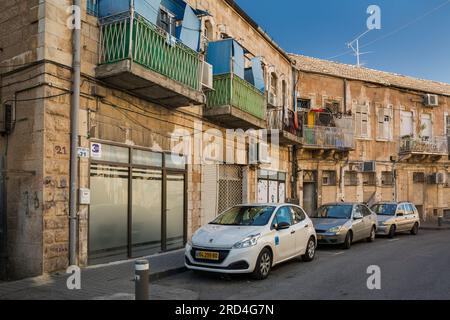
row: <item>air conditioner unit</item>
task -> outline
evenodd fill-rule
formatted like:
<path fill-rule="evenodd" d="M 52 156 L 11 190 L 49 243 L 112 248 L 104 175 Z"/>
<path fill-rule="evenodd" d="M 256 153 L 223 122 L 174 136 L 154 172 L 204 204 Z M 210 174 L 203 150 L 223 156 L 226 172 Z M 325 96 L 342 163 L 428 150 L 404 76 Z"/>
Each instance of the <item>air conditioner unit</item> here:
<path fill-rule="evenodd" d="M 269 145 L 267 143 L 259 142 L 254 144 L 250 144 L 249 149 L 249 153 L 248 162 L 250 165 L 265 164 L 270 164 L 271 162 L 269 149 Z"/>
<path fill-rule="evenodd" d="M 443 173 L 434 173 L 428 176 L 428 184 L 433 184 L 437 185 L 440 184 L 444 184 L 445 182 L 445 178 Z"/>
<path fill-rule="evenodd" d="M 440 104 L 439 103 L 438 95 L 430 94 L 426 94 L 424 97 L 424 105 L 428 107 L 436 107 Z"/>
<path fill-rule="evenodd" d="M 202 87 L 208 89 L 213 89 L 213 66 L 205 61 L 203 61 L 202 65 L 201 63 L 202 71 L 201 69 L 202 81 Z"/>
<path fill-rule="evenodd" d="M 351 163 L 349 166 L 349 171 L 351 171 L 362 172 L 364 168 L 363 163 Z"/>
<path fill-rule="evenodd" d="M 363 163 L 363 172 L 375 172 L 376 170 L 376 162 L 374 161 L 367 161 Z"/>
<path fill-rule="evenodd" d="M 270 92 L 269 91 L 268 98 L 268 104 L 273 107 L 277 107 L 277 106 L 276 97 L 277 99 L 276 95 Z"/>

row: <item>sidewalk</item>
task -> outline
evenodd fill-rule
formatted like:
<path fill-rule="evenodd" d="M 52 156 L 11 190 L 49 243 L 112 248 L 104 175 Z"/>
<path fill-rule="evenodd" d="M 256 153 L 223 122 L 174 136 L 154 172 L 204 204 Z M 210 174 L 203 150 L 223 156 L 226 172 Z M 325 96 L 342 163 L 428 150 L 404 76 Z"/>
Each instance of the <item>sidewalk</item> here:
<path fill-rule="evenodd" d="M 133 260 L 85 268 L 81 270 L 81 290 L 68 290 L 66 284 L 68 276 L 64 272 L 11 282 L 6 282 L 0 283 L 0 300 L 23 299 L 50 300 L 134 300 L 134 260 Z M 184 250 L 176 251 L 146 258 L 150 264 L 150 277 L 151 281 L 174 274 L 185 271 L 184 262 Z M 197 299 L 196 294 L 190 291 L 162 287 L 155 285 L 150 285 L 150 299 L 181 299 L 186 300 Z"/>
<path fill-rule="evenodd" d="M 446 220 L 445 219 L 442 225 L 443 226 L 439 226 L 437 222 L 422 222 L 421 225 L 420 229 L 427 230 L 450 230 L 450 221 Z"/>

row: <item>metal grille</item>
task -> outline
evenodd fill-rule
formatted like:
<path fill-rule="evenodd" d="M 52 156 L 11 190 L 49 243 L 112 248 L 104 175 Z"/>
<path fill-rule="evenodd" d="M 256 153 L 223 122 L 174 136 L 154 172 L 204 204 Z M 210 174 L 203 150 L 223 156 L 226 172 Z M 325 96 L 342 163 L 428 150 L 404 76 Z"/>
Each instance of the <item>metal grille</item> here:
<path fill-rule="evenodd" d="M 219 181 L 218 212 L 222 212 L 227 209 L 235 205 L 241 204 L 243 201 L 243 196 L 242 191 L 243 187 L 242 178 L 242 169 L 240 166 L 230 165 L 219 165 Z"/>

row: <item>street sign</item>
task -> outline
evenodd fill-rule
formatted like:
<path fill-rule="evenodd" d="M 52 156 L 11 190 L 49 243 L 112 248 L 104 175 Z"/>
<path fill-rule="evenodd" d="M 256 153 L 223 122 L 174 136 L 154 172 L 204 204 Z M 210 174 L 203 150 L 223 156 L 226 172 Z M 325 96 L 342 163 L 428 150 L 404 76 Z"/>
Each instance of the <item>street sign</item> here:
<path fill-rule="evenodd" d="M 80 158 L 89 158 L 90 151 L 89 148 L 78 147 L 77 151 L 79 159 Z"/>

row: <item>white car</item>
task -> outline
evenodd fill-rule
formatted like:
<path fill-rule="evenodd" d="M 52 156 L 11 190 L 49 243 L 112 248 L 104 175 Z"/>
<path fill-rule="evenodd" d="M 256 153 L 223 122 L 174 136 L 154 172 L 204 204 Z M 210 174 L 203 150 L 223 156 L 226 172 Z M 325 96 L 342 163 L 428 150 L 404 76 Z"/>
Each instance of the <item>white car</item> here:
<path fill-rule="evenodd" d="M 238 205 L 227 210 L 213 221 L 196 232 L 186 246 L 185 257 L 185 264 L 188 269 L 224 273 L 251 273 L 255 279 L 265 279 L 269 275 L 271 268 L 275 265 L 300 256 L 304 262 L 314 260 L 317 243 L 315 230 L 312 222 L 301 207 L 290 204 L 251 204 L 249 205 Z"/>

